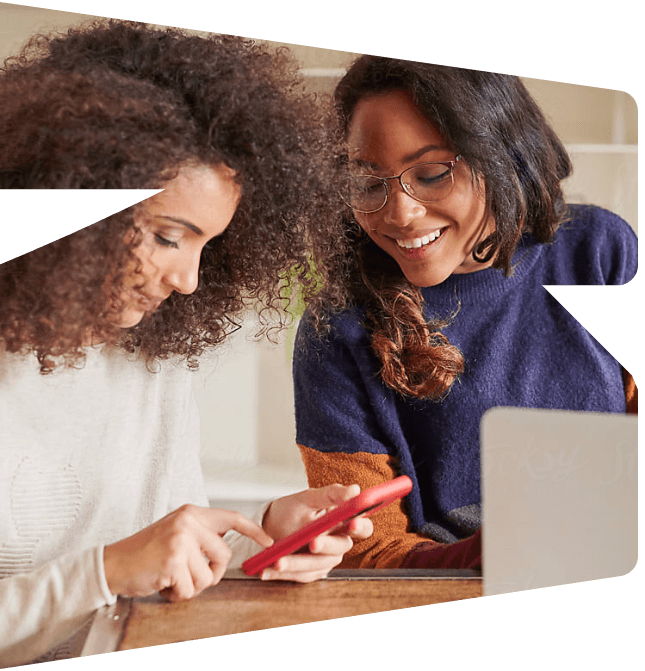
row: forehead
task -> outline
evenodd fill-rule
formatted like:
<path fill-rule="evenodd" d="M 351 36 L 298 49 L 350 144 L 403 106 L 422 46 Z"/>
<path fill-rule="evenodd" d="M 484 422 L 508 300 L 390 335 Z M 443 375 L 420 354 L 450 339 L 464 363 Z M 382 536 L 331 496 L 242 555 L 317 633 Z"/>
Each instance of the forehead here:
<path fill-rule="evenodd" d="M 148 214 L 162 219 L 186 221 L 202 230 L 207 237 L 212 237 L 221 233 L 228 224 L 236 209 L 241 195 L 241 187 L 235 180 L 235 172 L 225 165 L 209 166 L 184 166 L 175 178 L 164 184 L 164 191 L 145 201 L 144 206 Z"/>
<path fill-rule="evenodd" d="M 434 124 L 423 116 L 408 94 L 403 91 L 394 91 L 386 94 L 375 95 L 362 99 L 355 108 L 348 130 L 348 148 L 350 159 L 373 164 L 383 167 L 417 159 L 419 151 L 446 150 L 448 146 Z"/>

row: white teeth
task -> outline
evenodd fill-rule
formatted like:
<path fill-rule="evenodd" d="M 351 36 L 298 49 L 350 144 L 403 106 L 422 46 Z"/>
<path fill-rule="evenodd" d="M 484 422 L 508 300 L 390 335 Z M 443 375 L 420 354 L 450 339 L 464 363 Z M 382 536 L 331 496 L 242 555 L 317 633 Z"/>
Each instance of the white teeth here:
<path fill-rule="evenodd" d="M 416 249 L 426 245 L 432 242 L 438 238 L 441 232 L 439 229 L 431 234 L 423 237 L 409 240 L 396 240 L 397 244 L 401 247 L 408 249 Z"/>

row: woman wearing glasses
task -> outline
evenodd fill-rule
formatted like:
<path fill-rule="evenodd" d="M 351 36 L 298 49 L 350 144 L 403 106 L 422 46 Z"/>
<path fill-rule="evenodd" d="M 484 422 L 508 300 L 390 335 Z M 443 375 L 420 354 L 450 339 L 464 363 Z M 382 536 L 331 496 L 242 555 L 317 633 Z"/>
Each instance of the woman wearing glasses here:
<path fill-rule="evenodd" d="M 486 409 L 499 405 L 622 412 L 636 408 L 634 383 L 618 364 L 541 286 L 545 284 L 624 284 L 636 272 L 636 237 L 628 225 L 615 215 L 595 207 L 567 207 L 559 183 L 572 172 L 568 154 L 519 79 L 514 77 L 375 57 L 361 57 L 336 87 L 336 102 L 347 143 L 348 183 L 342 188 L 350 209 L 345 220 L 348 243 L 346 266 L 338 271 L 345 288 L 328 287 L 328 315 L 310 310 L 301 324 L 294 362 L 297 438 L 312 487 L 338 480 L 370 486 L 404 472 L 417 485 L 405 503 L 393 505 L 374 516 L 375 535 L 355 545 L 342 565 L 370 567 L 477 567 L 481 566 L 479 422 Z M 345 301 L 345 311 L 334 308 Z"/>
<path fill-rule="evenodd" d="M 109 22 L 34 41 L 0 73 L 0 186 L 4 188 L 164 188 L 162 192 L 134 207 L 0 266 L 0 667 L 78 655 L 94 611 L 122 596 L 142 596 L 158 591 L 173 601 L 191 597 L 220 580 L 233 555 L 222 535 L 231 530 L 238 562 L 314 518 L 321 511 L 358 493 L 358 487 L 334 486 L 272 501 L 253 522 L 234 512 L 208 508 L 199 461 L 199 422 L 192 393 L 191 371 L 201 353 L 221 343 L 239 322 L 247 304 L 280 315 L 290 278 L 311 295 L 310 262 L 323 274 L 334 231 L 323 232 L 319 217 L 334 227 L 334 155 L 318 111 L 293 74 L 294 64 L 284 55 L 242 39 L 215 35 L 207 39 L 139 25 Z M 364 518 L 339 535 L 317 537 L 305 552 L 283 558 L 261 577 L 306 582 L 325 576 L 356 538 L 371 533 L 371 523 Z"/>

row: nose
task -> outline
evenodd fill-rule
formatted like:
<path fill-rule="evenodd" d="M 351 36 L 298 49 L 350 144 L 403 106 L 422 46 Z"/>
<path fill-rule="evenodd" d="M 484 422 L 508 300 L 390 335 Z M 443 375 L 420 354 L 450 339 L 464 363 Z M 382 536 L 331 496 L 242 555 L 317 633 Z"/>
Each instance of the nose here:
<path fill-rule="evenodd" d="M 386 204 L 383 210 L 383 222 L 389 225 L 401 227 L 406 227 L 413 221 L 425 215 L 426 211 L 424 204 L 416 200 L 403 190 L 402 186 L 394 181 L 390 185 L 390 190 Z"/>
<path fill-rule="evenodd" d="M 177 259 L 175 263 L 168 268 L 164 276 L 164 281 L 172 290 L 182 294 L 192 294 L 197 288 L 199 279 L 200 255 L 194 254 L 189 257 L 185 257 L 181 259 Z"/>

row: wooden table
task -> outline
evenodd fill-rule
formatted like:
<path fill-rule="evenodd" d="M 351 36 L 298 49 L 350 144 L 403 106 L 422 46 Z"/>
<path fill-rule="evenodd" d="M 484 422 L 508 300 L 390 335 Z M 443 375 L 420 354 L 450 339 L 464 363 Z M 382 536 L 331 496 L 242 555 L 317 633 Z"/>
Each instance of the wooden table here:
<path fill-rule="evenodd" d="M 482 595 L 482 581 L 479 572 L 464 570 L 377 570 L 357 571 L 340 569 L 332 571 L 327 579 L 309 584 L 267 582 L 248 578 L 239 571 L 229 571 L 220 584 L 208 589 L 191 601 L 170 603 L 158 596 L 139 599 L 119 599 L 115 605 L 98 611 L 82 655 L 130 649 L 331 619 L 477 597 Z"/>

